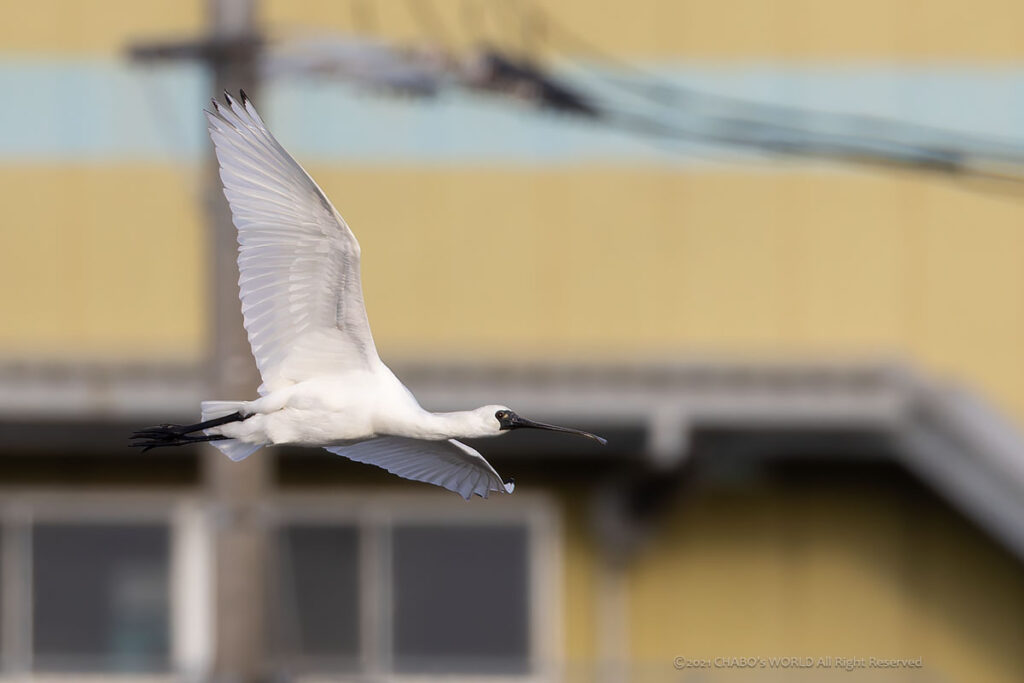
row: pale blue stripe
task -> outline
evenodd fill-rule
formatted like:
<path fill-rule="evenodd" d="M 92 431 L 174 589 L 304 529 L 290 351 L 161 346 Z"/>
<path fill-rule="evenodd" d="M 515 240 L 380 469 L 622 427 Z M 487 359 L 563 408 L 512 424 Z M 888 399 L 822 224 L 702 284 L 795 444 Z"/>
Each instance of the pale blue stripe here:
<path fill-rule="evenodd" d="M 269 87 L 266 108 L 281 140 L 298 156 L 324 161 L 353 160 L 362 162 L 517 163 L 558 163 L 594 160 L 643 161 L 665 156 L 652 145 L 621 132 L 610 130 L 562 115 L 534 112 L 515 102 L 461 93 L 445 94 L 434 100 L 418 101 L 376 97 L 333 84 L 299 83 Z"/>
<path fill-rule="evenodd" d="M 295 80 L 266 87 L 260 105 L 278 136 L 301 160 L 335 163 L 387 163 L 554 164 L 603 160 L 618 163 L 736 158 L 737 151 L 705 145 L 677 145 L 672 151 L 660 150 L 647 140 L 555 115 L 545 115 L 499 99 L 454 93 L 427 101 L 380 97 L 324 81 Z M 177 163 L 198 161 L 207 150 L 202 113 L 208 85 L 202 70 L 194 66 L 146 68 L 111 59 L 77 60 L 0 57 L 0 89 L 5 95 L 0 112 L 0 162 L 108 162 L 134 160 Z M 823 111 L 879 116 L 970 134 L 1024 142 L 1024 67 L 900 66 L 834 66 L 678 64 L 644 68 L 661 81 L 731 97 Z M 610 85 L 590 69 L 576 67 L 567 72 L 635 107 L 653 106 Z M 686 126 L 695 119 L 680 107 L 677 121 Z"/>
<path fill-rule="evenodd" d="M 704 67 L 684 66 L 674 69 L 662 69 L 657 72 L 673 83 L 727 96 L 829 112 L 879 116 L 968 133 L 1024 138 L 1024 66 L 1020 67 L 906 66 L 884 65 L 794 66 L 740 65 L 725 67 Z"/>
<path fill-rule="evenodd" d="M 150 68 L 133 67 L 111 60 L 80 61 L 0 58 L 0 88 L 4 101 L 0 111 L 0 159 L 7 161 L 83 161 L 146 160 L 187 161 L 199 158 L 205 147 L 202 122 L 198 109 L 208 88 L 201 69 L 185 66 Z"/>

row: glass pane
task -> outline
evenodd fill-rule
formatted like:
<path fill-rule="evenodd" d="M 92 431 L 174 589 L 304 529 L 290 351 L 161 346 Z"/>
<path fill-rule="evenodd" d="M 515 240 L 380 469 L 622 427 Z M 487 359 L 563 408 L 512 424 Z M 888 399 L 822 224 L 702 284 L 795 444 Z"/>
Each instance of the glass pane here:
<path fill-rule="evenodd" d="M 298 667 L 323 670 L 354 669 L 358 663 L 360 640 L 359 634 L 358 531 L 355 527 L 324 524 L 291 524 L 280 529 L 278 539 L 277 615 L 271 621 L 271 634 L 277 651 L 287 662 Z"/>
<path fill-rule="evenodd" d="M 529 639 L 528 533 L 522 525 L 445 526 L 437 525 L 401 525 L 393 529 L 394 603 L 394 652 L 396 668 L 404 672 L 465 673 L 522 673 L 528 669 Z"/>
<path fill-rule="evenodd" d="M 169 530 L 166 524 L 62 524 L 35 524 L 32 535 L 33 615 L 33 641 L 35 668 L 66 671 L 141 671 L 166 670 L 169 665 Z"/>

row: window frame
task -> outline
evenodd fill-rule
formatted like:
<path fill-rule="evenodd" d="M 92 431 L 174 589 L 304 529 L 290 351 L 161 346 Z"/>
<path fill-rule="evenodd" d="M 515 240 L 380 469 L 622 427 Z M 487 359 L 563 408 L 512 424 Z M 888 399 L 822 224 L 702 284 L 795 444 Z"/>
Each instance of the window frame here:
<path fill-rule="evenodd" d="M 19 488 L 15 490 L 0 489 L 0 524 L 3 546 L 0 555 L 0 602 L 1 638 L 0 683 L 57 683 L 114 681 L 118 683 L 170 683 L 193 678 L 206 672 L 211 658 L 209 645 L 212 632 L 212 543 L 210 520 L 200 497 L 178 491 L 153 490 L 145 492 L 95 489 L 88 491 Z M 109 523 L 121 525 L 167 523 L 170 544 L 167 571 L 169 583 L 169 637 L 168 670 L 164 672 L 122 672 L 118 671 L 60 672 L 34 669 L 32 584 L 33 578 L 32 526 L 39 522 L 71 525 Z"/>
<path fill-rule="evenodd" d="M 293 679 L 302 683 L 338 683 L 383 677 L 399 683 L 434 682 L 441 680 L 454 680 L 521 683 L 555 680 L 563 646 L 561 583 L 562 576 L 561 521 L 553 501 L 542 493 L 523 493 L 466 501 L 434 492 L 392 492 L 342 489 L 315 493 L 280 493 L 276 498 L 268 528 L 272 534 L 283 523 L 334 523 L 354 526 L 358 530 L 360 598 L 360 669 L 352 672 L 298 672 Z M 529 598 L 527 672 L 520 674 L 438 673 L 401 673 L 393 670 L 391 606 L 393 573 L 391 567 L 390 531 L 396 524 L 435 524 L 455 526 L 480 526 L 504 522 L 524 525 L 527 533 Z M 268 662 L 275 669 L 286 662 L 272 657 Z"/>

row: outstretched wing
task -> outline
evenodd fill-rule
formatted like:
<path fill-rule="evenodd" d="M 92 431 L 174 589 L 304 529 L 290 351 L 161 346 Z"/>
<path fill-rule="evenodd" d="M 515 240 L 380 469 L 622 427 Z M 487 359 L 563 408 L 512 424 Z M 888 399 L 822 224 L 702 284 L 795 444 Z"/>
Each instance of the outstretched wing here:
<path fill-rule="evenodd" d="M 369 365 L 377 356 L 366 315 L 360 278 L 360 248 L 354 235 L 319 187 L 272 135 L 244 93 L 240 103 L 227 95 L 227 107 L 213 101 L 214 112 L 206 112 L 224 187 L 238 234 L 241 302 L 247 336 L 263 380 L 260 393 L 317 375 L 338 373 Z"/>
<path fill-rule="evenodd" d="M 487 498 L 491 490 L 512 493 L 515 484 L 510 481 L 506 483 L 478 451 L 456 440 L 432 441 L 390 436 L 364 441 L 351 446 L 325 448 L 330 452 L 360 462 L 380 467 L 403 478 L 435 484 L 459 494 L 467 500 L 474 494 Z"/>

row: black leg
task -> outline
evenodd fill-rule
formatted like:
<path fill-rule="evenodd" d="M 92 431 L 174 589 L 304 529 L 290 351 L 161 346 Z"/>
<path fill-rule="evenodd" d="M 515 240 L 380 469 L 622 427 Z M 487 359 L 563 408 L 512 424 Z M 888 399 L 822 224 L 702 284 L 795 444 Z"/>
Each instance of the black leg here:
<path fill-rule="evenodd" d="M 241 413 L 237 412 L 229 415 L 189 425 L 163 424 L 134 432 L 130 438 L 136 441 L 130 445 L 134 447 L 142 447 L 144 451 L 158 447 L 188 445 L 186 444 L 218 440 L 229 438 L 221 435 L 191 437 L 187 435 L 233 422 L 242 421 L 246 419 Z"/>
<path fill-rule="evenodd" d="M 237 412 L 232 414 L 198 423 L 188 425 L 164 424 L 138 431 L 133 434 L 134 439 L 136 435 L 143 436 L 167 435 L 172 434 L 183 435 L 219 426 L 226 424 L 245 420 L 247 416 L 243 416 L 241 413 Z"/>
<path fill-rule="evenodd" d="M 221 435 L 188 436 L 182 435 L 178 435 L 173 437 L 149 437 L 133 436 L 137 441 L 131 444 L 132 447 L 141 447 L 145 452 L 154 448 L 163 447 L 177 446 L 228 439 L 229 437 Z"/>

